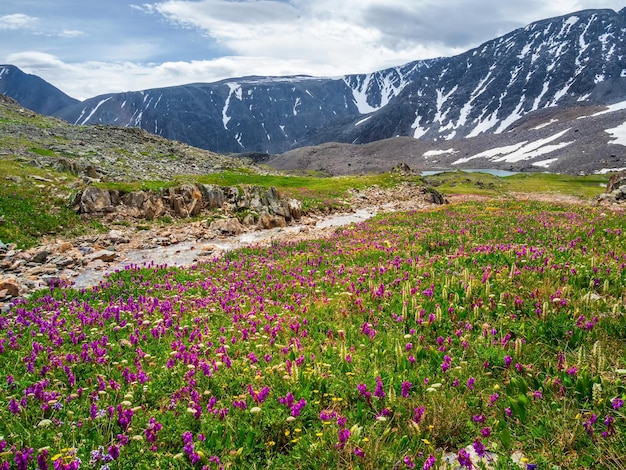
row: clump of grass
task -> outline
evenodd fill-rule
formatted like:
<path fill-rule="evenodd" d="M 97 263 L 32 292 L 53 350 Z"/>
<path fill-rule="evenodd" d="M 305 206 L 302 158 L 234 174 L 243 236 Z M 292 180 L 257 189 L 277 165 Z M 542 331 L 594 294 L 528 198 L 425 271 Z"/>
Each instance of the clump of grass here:
<path fill-rule="evenodd" d="M 73 175 L 59 173 L 29 166 L 10 159 L 2 159 L 0 163 L 0 178 L 2 182 L 0 190 L 0 213 L 3 217 L 3 221 L 0 225 L 0 239 L 5 243 L 15 243 L 20 247 L 29 247 L 37 244 L 43 235 L 64 234 L 72 233 L 86 226 L 69 206 L 70 191 L 66 189 L 74 179 Z M 37 175 L 40 179 L 33 179 Z"/>
<path fill-rule="evenodd" d="M 512 192 L 523 193 L 550 193 L 568 195 L 586 198 L 596 197 L 602 193 L 608 181 L 608 175 L 576 176 L 572 175 L 547 173 L 520 173 L 505 177 L 499 177 L 487 173 L 455 171 L 441 173 L 423 178 L 426 183 L 436 187 L 440 191 L 446 194 L 475 194 L 489 196 L 505 195 Z"/>

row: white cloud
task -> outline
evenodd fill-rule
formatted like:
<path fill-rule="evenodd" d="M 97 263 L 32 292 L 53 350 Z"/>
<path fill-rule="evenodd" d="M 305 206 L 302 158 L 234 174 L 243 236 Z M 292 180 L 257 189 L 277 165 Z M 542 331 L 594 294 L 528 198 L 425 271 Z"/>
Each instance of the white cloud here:
<path fill-rule="evenodd" d="M 0 16 L 0 30 L 13 29 L 61 39 L 47 50 L 55 52 L 56 56 L 38 52 L 20 51 L 20 47 L 31 49 L 40 47 L 42 41 L 36 37 L 30 44 L 6 44 L 1 61 L 14 64 L 49 81 L 70 95 L 81 99 L 104 93 L 137 90 L 196 82 L 207 82 L 248 75 L 292 75 L 335 76 L 373 71 L 404 64 L 415 60 L 459 54 L 486 41 L 537 20 L 588 8 L 623 8 L 617 0 L 557 0 L 547 3 L 542 0 L 503 2 L 499 0 L 412 0 L 146 0 L 150 3 L 131 4 L 129 10 L 138 27 L 127 30 L 119 29 L 119 40 L 105 42 L 82 22 L 46 23 L 47 32 L 37 33 L 35 27 L 42 28 L 43 20 L 21 14 Z M 186 31 L 177 31 L 178 35 L 167 36 L 172 26 Z M 165 35 L 156 39 L 148 34 L 153 31 Z M 160 40 L 164 36 L 169 41 L 166 48 Z M 213 59 L 214 54 L 224 52 L 226 56 Z"/>
<path fill-rule="evenodd" d="M 5 30 L 17 30 L 31 28 L 35 26 L 39 22 L 38 18 L 29 16 L 24 14 L 11 14 L 9 15 L 0 16 L 0 29 Z"/>
<path fill-rule="evenodd" d="M 63 29 L 59 34 L 58 32 L 58 36 L 68 38 L 73 38 L 83 36 L 86 34 L 84 31 Z"/>
<path fill-rule="evenodd" d="M 271 60 L 290 60 L 306 65 L 306 70 L 297 70 L 292 66 L 289 73 L 305 73 L 314 68 L 332 70 L 332 74 L 360 73 L 403 64 L 414 60 L 455 54 L 465 51 L 461 48 L 412 40 L 400 41 L 385 41 L 385 32 L 380 28 L 368 22 L 365 15 L 369 8 L 382 5 L 387 8 L 394 4 L 400 9 L 406 10 L 405 2 L 397 0 L 346 0 L 339 2 L 328 0 L 295 0 L 290 3 L 269 0 L 253 1 L 204 0 L 196 2 L 181 0 L 171 0 L 150 5 L 150 11 L 156 11 L 173 23 L 188 28 L 196 28 L 231 51 L 233 55 L 263 58 Z"/>
<path fill-rule="evenodd" d="M 15 53 L 11 54 L 6 57 L 6 62 L 26 68 L 46 69 L 51 68 L 62 68 L 65 64 L 59 59 L 51 54 L 35 51 L 25 51 L 23 52 Z"/>
<path fill-rule="evenodd" d="M 86 99 L 97 95 L 116 92 L 138 90 L 186 84 L 196 82 L 213 82 L 229 78 L 254 74 L 258 75 L 281 76 L 294 74 L 294 68 L 302 74 L 330 76 L 335 75 L 335 70 L 332 66 L 323 67 L 313 66 L 304 61 L 278 60 L 265 57 L 252 57 L 230 56 L 211 60 L 184 62 L 168 62 L 161 64 L 142 64 L 130 62 L 103 62 L 95 61 L 68 64 L 53 55 L 37 52 L 24 52 L 8 55 L 6 62 L 17 66 L 26 72 L 34 74 L 53 84 L 72 97 L 80 99 Z"/>

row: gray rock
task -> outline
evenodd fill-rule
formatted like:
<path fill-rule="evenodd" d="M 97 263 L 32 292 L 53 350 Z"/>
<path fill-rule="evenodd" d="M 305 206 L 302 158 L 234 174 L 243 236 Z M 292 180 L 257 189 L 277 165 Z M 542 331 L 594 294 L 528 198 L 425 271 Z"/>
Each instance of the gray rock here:
<path fill-rule="evenodd" d="M 198 188 L 202 195 L 205 207 L 209 209 L 213 209 L 220 208 L 223 206 L 225 199 L 224 191 L 220 188 L 212 185 L 199 184 Z"/>
<path fill-rule="evenodd" d="M 226 219 L 220 219 L 212 221 L 209 227 L 212 230 L 218 232 L 223 235 L 237 235 L 243 233 L 244 228 L 237 218 L 228 218 Z"/>
<path fill-rule="evenodd" d="M 430 203 L 440 205 L 448 203 L 443 195 L 433 188 L 424 188 L 424 200 Z"/>
<path fill-rule="evenodd" d="M 278 215 L 262 214 L 259 219 L 259 227 L 263 229 L 269 229 L 282 227 L 286 227 L 286 221 L 284 217 Z"/>
<path fill-rule="evenodd" d="M 123 243 L 127 243 L 131 240 L 130 239 L 127 235 L 122 232 L 118 230 L 111 230 L 107 235 L 108 240 L 112 243 L 116 244 Z"/>
<path fill-rule="evenodd" d="M 79 194 L 78 198 L 79 212 L 88 214 L 114 211 L 110 192 L 109 191 L 90 186 Z"/>
<path fill-rule="evenodd" d="M 37 252 L 31 257 L 30 261 L 34 263 L 40 264 L 45 262 L 50 254 L 50 252 L 46 250 L 42 250 Z"/>
<path fill-rule="evenodd" d="M 87 262 L 92 262 L 100 260 L 100 261 L 109 262 L 115 260 L 119 255 L 113 251 L 107 250 L 100 250 L 92 253 L 86 256 Z"/>

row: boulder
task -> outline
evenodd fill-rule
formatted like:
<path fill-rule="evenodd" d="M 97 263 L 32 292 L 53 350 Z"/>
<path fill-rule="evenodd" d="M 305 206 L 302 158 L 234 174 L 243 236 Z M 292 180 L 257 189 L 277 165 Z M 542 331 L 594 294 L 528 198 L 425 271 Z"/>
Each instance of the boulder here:
<path fill-rule="evenodd" d="M 244 228 L 237 218 L 229 218 L 225 219 L 220 219 L 212 221 L 209 227 L 212 230 L 218 232 L 223 235 L 236 235 L 241 234 L 244 230 Z"/>
<path fill-rule="evenodd" d="M 272 215 L 265 213 L 260 216 L 258 226 L 263 229 L 269 229 L 283 227 L 287 226 L 285 218 L 279 215 Z"/>
<path fill-rule="evenodd" d="M 112 198 L 109 191 L 92 186 L 90 186 L 77 195 L 78 203 L 78 211 L 81 213 L 91 214 L 95 213 L 110 212 L 114 211 Z"/>
<path fill-rule="evenodd" d="M 165 213 L 165 206 L 162 199 L 159 197 L 152 196 L 144 202 L 142 208 L 144 217 L 149 220 L 152 220 L 159 217 Z"/>
<path fill-rule="evenodd" d="M 54 162 L 52 166 L 55 170 L 62 172 L 67 172 L 71 173 L 75 175 L 79 174 L 81 167 L 74 161 L 72 161 L 65 158 L 61 158 Z"/>
<path fill-rule="evenodd" d="M 86 167 L 84 171 L 85 171 L 86 176 L 93 179 L 98 179 L 100 176 L 98 172 L 94 166 L 92 165 L 90 165 Z"/>
<path fill-rule="evenodd" d="M 31 257 L 30 261 L 34 263 L 40 264 L 45 262 L 50 254 L 50 252 L 44 249 L 37 252 Z"/>
<path fill-rule="evenodd" d="M 22 288 L 20 286 L 15 279 L 6 279 L 4 280 L 0 280 L 0 297 L 4 297 L 8 296 L 13 297 L 18 297 Z M 1 294 L 4 292 L 4 295 Z"/>
<path fill-rule="evenodd" d="M 424 200 L 429 203 L 440 205 L 445 204 L 448 202 L 443 195 L 433 188 L 424 188 L 423 192 L 424 196 Z"/>
<path fill-rule="evenodd" d="M 221 208 L 225 200 L 225 196 L 223 191 L 221 188 L 211 185 L 199 184 L 198 189 L 202 195 L 204 206 L 208 209 L 212 209 Z"/>
<path fill-rule="evenodd" d="M 146 193 L 142 191 L 134 191 L 124 195 L 121 199 L 123 204 L 128 207 L 134 209 L 141 210 L 143 205 L 147 198 Z"/>
<path fill-rule="evenodd" d="M 626 171 L 621 172 L 611 176 L 607 184 L 606 193 L 610 193 L 618 189 L 622 186 L 626 185 Z"/>
<path fill-rule="evenodd" d="M 189 216 L 189 212 L 185 203 L 183 196 L 179 194 L 175 194 L 171 196 L 170 201 L 171 207 L 176 217 L 185 218 Z"/>
<path fill-rule="evenodd" d="M 288 199 L 287 202 L 291 218 L 297 221 L 301 220 L 302 214 L 302 206 L 301 202 L 295 199 Z"/>

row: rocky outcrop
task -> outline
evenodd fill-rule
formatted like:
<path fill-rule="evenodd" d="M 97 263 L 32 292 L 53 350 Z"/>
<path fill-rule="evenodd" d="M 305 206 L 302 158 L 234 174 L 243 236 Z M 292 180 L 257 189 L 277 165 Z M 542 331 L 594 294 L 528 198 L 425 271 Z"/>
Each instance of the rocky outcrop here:
<path fill-rule="evenodd" d="M 252 225 L 259 224 L 262 228 L 283 226 L 292 221 L 299 221 L 302 215 L 301 203 L 295 199 L 282 198 L 274 187 L 264 188 L 256 186 L 226 187 L 202 184 L 195 185 L 187 184 L 177 187 L 154 191 L 137 191 L 121 194 L 118 190 L 106 189 L 90 186 L 77 194 L 72 204 L 79 213 L 94 216 L 116 215 L 150 220 L 166 215 L 178 218 L 188 218 L 211 212 L 220 212 L 235 219 L 239 224 Z M 226 231 L 234 234 L 232 222 Z"/>
<path fill-rule="evenodd" d="M 612 176 L 607 184 L 607 188 L 604 194 L 600 195 L 598 199 L 599 202 L 617 203 L 622 203 L 626 202 L 626 172 L 623 171 L 619 173 Z"/>
<path fill-rule="evenodd" d="M 430 203 L 438 205 L 442 205 L 448 203 L 447 199 L 439 192 L 435 189 L 431 187 L 421 189 L 424 195 L 424 201 Z"/>

